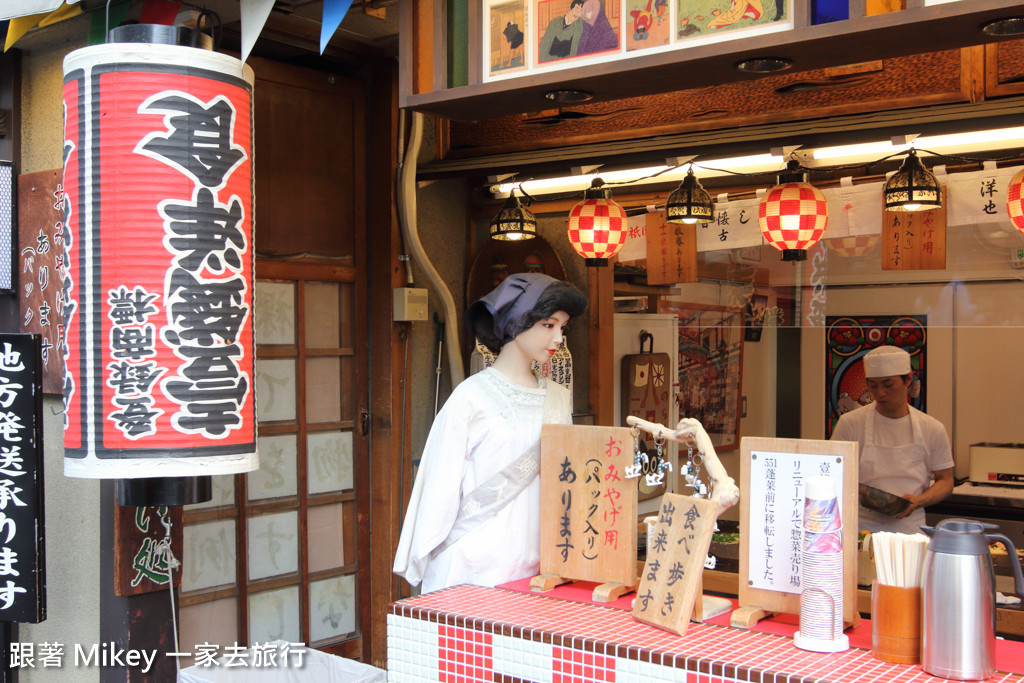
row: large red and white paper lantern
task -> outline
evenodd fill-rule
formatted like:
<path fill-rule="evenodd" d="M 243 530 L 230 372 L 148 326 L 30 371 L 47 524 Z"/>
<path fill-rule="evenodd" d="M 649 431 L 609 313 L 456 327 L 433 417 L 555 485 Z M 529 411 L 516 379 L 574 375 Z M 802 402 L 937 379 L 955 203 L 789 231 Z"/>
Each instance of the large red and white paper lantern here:
<path fill-rule="evenodd" d="M 774 247 L 782 252 L 782 261 L 806 260 L 806 249 L 818 241 L 826 228 L 828 220 L 827 203 L 823 194 L 807 182 L 787 182 L 775 186 L 768 190 L 762 198 L 759 207 L 759 227 L 765 239 Z"/>
<path fill-rule="evenodd" d="M 1007 198 L 1007 211 L 1010 219 L 1019 232 L 1024 233 L 1024 168 L 1013 176 L 1008 187 Z"/>
<path fill-rule="evenodd" d="M 627 235 L 627 218 L 625 210 L 611 199 L 611 191 L 603 188 L 600 179 L 595 179 L 591 187 L 584 192 L 584 199 L 571 210 L 568 221 L 568 237 L 575 251 L 584 257 L 586 266 L 605 266 L 610 258 L 619 252 L 625 242 Z"/>
<path fill-rule="evenodd" d="M 126 479 L 243 473 L 257 468 L 253 326 L 253 239 L 252 70 L 231 56 L 179 45 L 112 42 L 76 50 L 64 58 L 64 170 L 66 259 L 62 265 L 65 354 L 65 475 L 76 477 Z"/>

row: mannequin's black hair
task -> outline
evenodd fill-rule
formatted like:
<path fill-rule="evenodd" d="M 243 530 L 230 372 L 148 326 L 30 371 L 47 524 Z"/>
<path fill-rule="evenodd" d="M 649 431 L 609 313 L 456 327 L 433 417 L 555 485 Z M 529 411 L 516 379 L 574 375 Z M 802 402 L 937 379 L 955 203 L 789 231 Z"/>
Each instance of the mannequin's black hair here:
<path fill-rule="evenodd" d="M 534 307 L 520 318 L 514 329 L 513 339 L 523 332 L 529 329 L 539 321 L 547 319 L 559 311 L 564 311 L 572 318 L 584 313 L 588 305 L 587 297 L 571 283 L 563 281 L 557 281 L 548 286 L 542 293 Z M 481 343 L 494 353 L 499 353 L 501 348 L 508 340 L 497 339 L 492 333 L 486 333 L 478 328 L 475 333 Z"/>

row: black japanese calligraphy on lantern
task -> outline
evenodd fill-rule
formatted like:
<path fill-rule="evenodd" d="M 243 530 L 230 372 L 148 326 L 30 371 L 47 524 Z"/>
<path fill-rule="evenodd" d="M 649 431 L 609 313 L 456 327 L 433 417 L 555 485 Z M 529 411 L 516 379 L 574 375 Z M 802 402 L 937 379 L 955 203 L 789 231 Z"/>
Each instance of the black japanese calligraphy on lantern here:
<path fill-rule="evenodd" d="M 159 93 L 146 101 L 139 110 L 144 113 L 164 114 L 167 133 L 152 133 L 145 138 L 136 150 L 175 166 L 203 187 L 216 188 L 222 187 L 231 173 L 245 158 L 244 148 L 233 144 L 231 137 L 236 113 L 230 101 L 223 97 L 215 98 L 211 103 L 204 103 L 196 98 L 182 93 L 172 94 Z"/>
<path fill-rule="evenodd" d="M 168 198 L 158 206 L 166 236 L 164 243 L 173 258 L 165 279 L 167 322 L 160 336 L 183 363 L 173 375 L 162 368 L 147 367 L 126 376 L 121 366 L 109 365 L 108 385 L 124 386 L 121 377 L 140 378 L 133 385 L 162 376 L 159 383 L 165 395 L 181 407 L 170 419 L 177 430 L 219 438 L 243 426 L 242 412 L 251 388 L 251 378 L 242 368 L 244 357 L 240 336 L 251 316 L 247 283 L 241 273 L 249 246 L 244 229 L 246 217 L 238 197 L 219 198 L 217 192 L 246 157 L 244 149 L 232 141 L 236 111 L 224 96 L 205 102 L 181 93 L 161 93 L 146 99 L 139 112 L 163 115 L 165 130 L 148 134 L 138 145 L 135 152 L 157 159 L 185 173 L 196 185 L 190 198 Z M 157 417 L 143 393 L 114 399 L 122 409 L 116 414 L 119 426 L 127 436 L 143 436 L 146 422 Z M 151 300 L 137 294 L 135 299 L 118 301 L 117 315 L 128 315 L 133 309 L 131 304 L 147 305 Z"/>

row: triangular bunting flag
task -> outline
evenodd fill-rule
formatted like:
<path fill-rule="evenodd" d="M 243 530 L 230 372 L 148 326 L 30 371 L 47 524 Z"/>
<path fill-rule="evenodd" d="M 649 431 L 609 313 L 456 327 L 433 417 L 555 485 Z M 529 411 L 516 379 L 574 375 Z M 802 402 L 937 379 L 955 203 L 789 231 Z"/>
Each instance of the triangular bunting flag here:
<path fill-rule="evenodd" d="M 118 0 L 109 4 L 109 28 L 107 24 L 108 19 L 106 6 L 90 13 L 90 24 L 88 36 L 88 45 L 103 44 L 107 42 L 106 35 L 108 30 L 118 27 L 130 8 L 133 0 Z"/>
<path fill-rule="evenodd" d="M 9 24 L 6 37 L 4 52 L 8 50 L 29 31 L 37 26 L 38 24 L 48 14 L 37 14 L 33 15 L 12 18 Z"/>
<path fill-rule="evenodd" d="M 143 0 L 140 19 L 140 23 L 145 24 L 150 24 L 173 25 L 181 5 L 173 0 Z"/>
<path fill-rule="evenodd" d="M 47 15 L 38 22 L 38 27 L 45 27 L 73 17 L 82 14 L 82 10 L 80 4 L 65 4 Z"/>
<path fill-rule="evenodd" d="M 323 54 L 324 50 L 346 14 L 351 5 L 351 0 L 324 0 L 323 14 L 321 30 L 320 45 L 320 54 Z"/>
<path fill-rule="evenodd" d="M 274 0 L 241 0 L 240 10 L 241 14 L 241 50 L 242 62 L 246 61 L 265 24 L 274 5 Z"/>

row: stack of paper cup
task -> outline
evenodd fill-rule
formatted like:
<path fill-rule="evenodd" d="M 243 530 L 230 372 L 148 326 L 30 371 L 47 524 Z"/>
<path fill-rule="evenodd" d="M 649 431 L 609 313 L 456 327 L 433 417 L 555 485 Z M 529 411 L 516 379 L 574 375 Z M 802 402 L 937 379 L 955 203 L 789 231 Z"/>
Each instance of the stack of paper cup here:
<path fill-rule="evenodd" d="M 837 652 L 849 649 L 849 641 L 843 630 L 843 576 L 842 523 L 834 480 L 827 476 L 813 476 L 806 479 L 803 524 L 803 544 L 801 558 L 801 578 L 800 629 L 794 636 L 794 644 L 802 649 L 820 652 Z"/>

